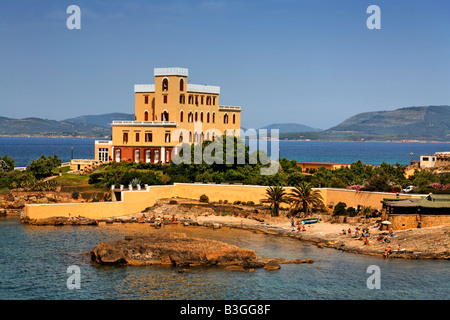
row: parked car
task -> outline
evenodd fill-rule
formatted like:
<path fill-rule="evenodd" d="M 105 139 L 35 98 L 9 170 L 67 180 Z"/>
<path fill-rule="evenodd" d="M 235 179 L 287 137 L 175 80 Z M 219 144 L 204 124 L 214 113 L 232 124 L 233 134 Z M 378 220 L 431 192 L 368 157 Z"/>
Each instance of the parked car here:
<path fill-rule="evenodd" d="M 415 189 L 416 187 L 412 185 L 409 186 L 403 189 L 403 192 L 406 193 L 407 193 Z"/>

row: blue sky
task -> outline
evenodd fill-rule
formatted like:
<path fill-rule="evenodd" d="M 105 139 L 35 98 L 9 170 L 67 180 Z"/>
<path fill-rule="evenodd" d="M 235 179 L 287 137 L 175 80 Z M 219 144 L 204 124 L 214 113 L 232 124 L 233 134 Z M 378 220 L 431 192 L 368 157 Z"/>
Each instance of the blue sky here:
<path fill-rule="evenodd" d="M 268 0 L 250 1 L 246 0 L 110 1 L 103 0 L 39 1 L 14 0 L 0 2 L 0 115 L 13 118 L 36 117 L 60 120 L 81 115 L 115 112 L 134 113 L 133 84 L 153 83 L 153 67 L 188 67 L 191 83 L 221 86 L 220 105 L 242 105 L 242 127 L 256 128 L 273 123 L 296 122 L 323 129 L 336 125 L 348 117 L 361 112 L 396 109 L 411 106 L 450 104 L 450 4 L 446 1 L 388 0 Z M 381 30 L 370 30 L 366 27 L 367 7 L 374 4 L 381 8 Z M 68 30 L 66 8 L 73 3 L 81 8 L 81 30 Z"/>

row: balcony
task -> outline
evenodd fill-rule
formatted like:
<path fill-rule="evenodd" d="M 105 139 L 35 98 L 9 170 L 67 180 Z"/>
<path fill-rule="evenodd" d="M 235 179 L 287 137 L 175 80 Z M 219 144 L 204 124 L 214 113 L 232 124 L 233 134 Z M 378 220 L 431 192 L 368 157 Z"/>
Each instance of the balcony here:
<path fill-rule="evenodd" d="M 219 111 L 241 111 L 241 107 L 239 106 L 219 106 Z"/>
<path fill-rule="evenodd" d="M 154 127 L 176 127 L 176 122 L 174 121 L 113 121 L 111 126 L 135 126 Z"/>

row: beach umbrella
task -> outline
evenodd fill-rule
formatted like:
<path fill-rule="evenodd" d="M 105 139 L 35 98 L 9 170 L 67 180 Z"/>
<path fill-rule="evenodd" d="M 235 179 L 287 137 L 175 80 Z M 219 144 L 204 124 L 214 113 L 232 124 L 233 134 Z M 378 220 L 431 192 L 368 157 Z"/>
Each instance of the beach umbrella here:
<path fill-rule="evenodd" d="M 393 224 L 389 221 L 383 221 L 382 224 Z"/>

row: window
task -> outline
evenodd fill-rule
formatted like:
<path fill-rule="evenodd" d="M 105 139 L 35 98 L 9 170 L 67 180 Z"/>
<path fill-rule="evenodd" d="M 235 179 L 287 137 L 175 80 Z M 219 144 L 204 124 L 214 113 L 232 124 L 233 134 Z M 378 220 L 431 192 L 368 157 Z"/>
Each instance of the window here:
<path fill-rule="evenodd" d="M 152 142 L 152 134 L 151 132 L 147 132 L 146 134 L 145 132 L 145 142 Z"/>
<path fill-rule="evenodd" d="M 217 104 L 216 103 L 216 97 L 213 97 L 213 105 Z"/>
<path fill-rule="evenodd" d="M 213 112 L 212 117 L 212 123 L 215 123 L 215 112 Z"/>
<path fill-rule="evenodd" d="M 203 112 L 201 112 L 200 115 L 200 121 L 203 122 Z"/>
<path fill-rule="evenodd" d="M 212 135 L 212 141 L 216 140 L 215 139 L 215 133 L 213 130 Z"/>
<path fill-rule="evenodd" d="M 144 114 L 144 120 L 147 121 L 148 121 L 148 111 L 145 111 Z"/>
<path fill-rule="evenodd" d="M 189 143 L 193 142 L 192 141 L 192 133 L 193 132 L 189 131 Z"/>
<path fill-rule="evenodd" d="M 228 124 L 228 115 L 229 114 L 225 113 L 224 118 L 224 124 Z"/>
<path fill-rule="evenodd" d="M 168 163 L 169 161 L 169 157 L 170 153 L 168 149 L 166 149 L 165 156 L 165 162 Z"/>
<path fill-rule="evenodd" d="M 194 134 L 194 143 L 197 143 L 198 141 L 198 135 L 196 131 Z"/>
<path fill-rule="evenodd" d="M 184 94 L 181 94 L 180 96 L 179 103 L 181 104 L 185 104 L 185 98 Z"/>
<path fill-rule="evenodd" d="M 206 105 L 211 105 L 211 97 L 209 96 L 207 96 L 206 101 Z"/>
<path fill-rule="evenodd" d="M 127 143 L 128 141 L 128 134 L 129 133 L 125 132 L 123 134 L 123 143 Z"/>
<path fill-rule="evenodd" d="M 149 96 L 145 96 L 144 98 L 145 102 L 143 103 L 148 104 L 148 100 L 149 102 L 148 97 Z"/>
<path fill-rule="evenodd" d="M 169 114 L 165 109 L 164 111 L 161 115 L 161 121 L 169 121 Z"/>
<path fill-rule="evenodd" d="M 167 94 L 166 96 L 165 94 L 163 97 L 163 103 L 166 104 L 167 104 L 168 98 Z"/>
<path fill-rule="evenodd" d="M 156 149 L 154 152 L 154 163 L 158 163 L 159 161 L 160 156 L 160 152 L 159 149 Z"/>
<path fill-rule="evenodd" d="M 232 119 L 233 123 L 234 125 L 236 120 L 236 116 L 234 113 Z"/>
<path fill-rule="evenodd" d="M 201 103 L 203 106 L 204 100 L 204 96 L 201 96 Z"/>
<path fill-rule="evenodd" d="M 140 151 L 141 150 L 137 149 L 135 151 L 135 162 L 138 163 L 140 159 Z"/>
<path fill-rule="evenodd" d="M 171 142 L 171 134 L 170 132 L 166 132 L 165 135 L 165 142 L 167 143 Z"/>
<path fill-rule="evenodd" d="M 198 114 L 199 113 L 195 112 L 195 120 L 197 123 L 198 119 Z"/>
<path fill-rule="evenodd" d="M 150 163 L 151 161 L 151 149 L 147 149 L 146 152 L 146 163 Z"/>
<path fill-rule="evenodd" d="M 188 104 L 193 104 L 193 96 L 191 95 L 189 95 L 188 100 Z"/>
<path fill-rule="evenodd" d="M 135 141 L 138 142 L 140 141 L 140 133 L 138 132 L 135 133 L 135 139 L 136 137 Z"/>
<path fill-rule="evenodd" d="M 423 157 L 423 161 L 429 161 L 429 158 L 427 157 Z"/>
<path fill-rule="evenodd" d="M 180 78 L 180 91 L 183 91 L 184 89 L 184 79 L 182 78 Z"/>
<path fill-rule="evenodd" d="M 168 91 L 168 79 L 166 78 L 164 78 L 162 82 L 162 91 Z"/>
<path fill-rule="evenodd" d="M 183 142 L 183 132 L 182 131 L 180 132 L 179 141 L 180 143 Z"/>
<path fill-rule="evenodd" d="M 108 148 L 99 148 L 98 151 L 98 159 L 101 161 L 109 161 L 109 159 Z"/>
<path fill-rule="evenodd" d="M 183 122 L 183 111 L 180 111 L 180 122 Z"/>
<path fill-rule="evenodd" d="M 207 123 L 211 122 L 210 121 L 210 114 L 211 113 L 207 112 Z"/>
<path fill-rule="evenodd" d="M 195 96 L 195 103 L 198 107 L 198 96 Z"/>
<path fill-rule="evenodd" d="M 188 122 L 193 122 L 193 115 L 191 111 L 190 111 L 188 115 Z"/>

